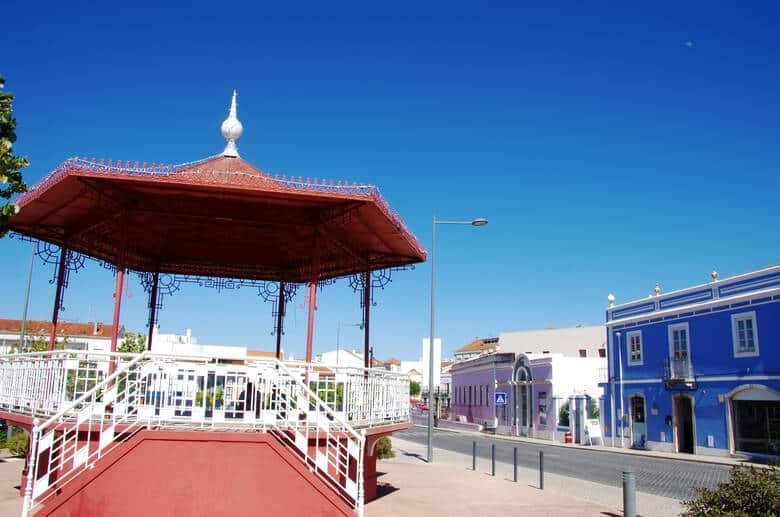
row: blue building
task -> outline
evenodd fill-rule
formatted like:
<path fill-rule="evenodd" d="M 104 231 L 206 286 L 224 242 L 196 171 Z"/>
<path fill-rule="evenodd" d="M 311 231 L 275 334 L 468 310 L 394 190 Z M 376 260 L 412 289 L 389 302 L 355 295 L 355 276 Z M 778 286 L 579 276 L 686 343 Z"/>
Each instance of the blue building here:
<path fill-rule="evenodd" d="M 780 264 L 722 280 L 713 271 L 711 283 L 664 294 L 656 287 L 655 296 L 616 306 L 612 294 L 607 314 L 608 371 L 602 378 L 604 389 L 601 415 L 605 444 L 671 452 L 725 456 L 731 454 L 780 456 Z"/>

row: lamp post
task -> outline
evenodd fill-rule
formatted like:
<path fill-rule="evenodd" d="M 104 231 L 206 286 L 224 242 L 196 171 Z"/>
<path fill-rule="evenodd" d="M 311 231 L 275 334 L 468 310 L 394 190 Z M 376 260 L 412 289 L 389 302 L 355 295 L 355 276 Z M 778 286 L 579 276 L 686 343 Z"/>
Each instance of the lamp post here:
<path fill-rule="evenodd" d="M 428 390 L 429 396 L 428 413 L 427 462 L 431 463 L 433 459 L 433 436 L 434 412 L 431 405 L 433 390 L 434 364 L 435 306 L 435 261 L 436 225 L 440 224 L 445 225 L 468 225 L 478 227 L 484 226 L 489 222 L 484 218 L 477 218 L 470 221 L 458 221 L 438 220 L 433 215 L 432 224 L 431 267 L 431 293 L 430 316 L 429 357 L 429 367 Z"/>
<path fill-rule="evenodd" d="M 340 330 L 343 326 L 358 327 L 362 327 L 362 324 L 358 323 L 345 324 L 340 321 L 339 320 L 337 328 L 337 334 L 336 353 L 337 351 L 336 360 L 336 366 L 340 365 L 339 364 L 340 344 Z"/>
<path fill-rule="evenodd" d="M 617 331 L 615 334 L 617 338 L 618 344 L 619 377 L 620 412 L 619 414 L 620 436 L 620 446 L 625 448 L 624 439 L 624 432 L 625 428 L 624 423 L 624 400 L 623 377 L 623 368 L 621 338 L 621 332 Z"/>

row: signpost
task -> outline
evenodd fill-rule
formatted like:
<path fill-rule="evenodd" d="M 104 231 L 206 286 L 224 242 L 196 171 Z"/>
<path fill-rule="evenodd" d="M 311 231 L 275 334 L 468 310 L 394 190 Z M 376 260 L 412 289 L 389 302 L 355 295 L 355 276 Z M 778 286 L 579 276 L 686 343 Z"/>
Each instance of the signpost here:
<path fill-rule="evenodd" d="M 494 394 L 495 400 L 495 404 L 496 406 L 501 405 L 506 405 L 507 403 L 507 396 L 506 392 L 495 392 Z"/>

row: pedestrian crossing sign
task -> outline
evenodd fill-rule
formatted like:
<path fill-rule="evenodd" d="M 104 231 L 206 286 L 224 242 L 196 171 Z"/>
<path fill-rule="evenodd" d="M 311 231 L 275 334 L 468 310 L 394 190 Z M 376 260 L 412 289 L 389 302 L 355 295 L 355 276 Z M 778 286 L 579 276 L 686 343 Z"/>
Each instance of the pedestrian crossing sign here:
<path fill-rule="evenodd" d="M 495 405 L 506 405 L 507 403 L 507 394 L 504 392 L 495 392 Z"/>

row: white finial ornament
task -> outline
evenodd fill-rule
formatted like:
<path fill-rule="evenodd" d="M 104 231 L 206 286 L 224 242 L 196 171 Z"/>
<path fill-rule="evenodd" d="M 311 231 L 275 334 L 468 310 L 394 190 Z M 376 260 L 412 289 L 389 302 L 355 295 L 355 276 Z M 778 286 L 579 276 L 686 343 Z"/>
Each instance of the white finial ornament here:
<path fill-rule="evenodd" d="M 608 299 L 609 307 L 613 307 L 615 304 L 615 297 L 614 295 L 610 293 L 607 298 Z"/>
<path fill-rule="evenodd" d="M 243 131 L 243 127 L 237 116 L 237 105 L 236 101 L 237 93 L 234 89 L 228 117 L 223 122 L 221 126 L 221 132 L 223 137 L 228 141 L 222 156 L 233 157 L 239 157 L 236 143 L 242 135 Z"/>

